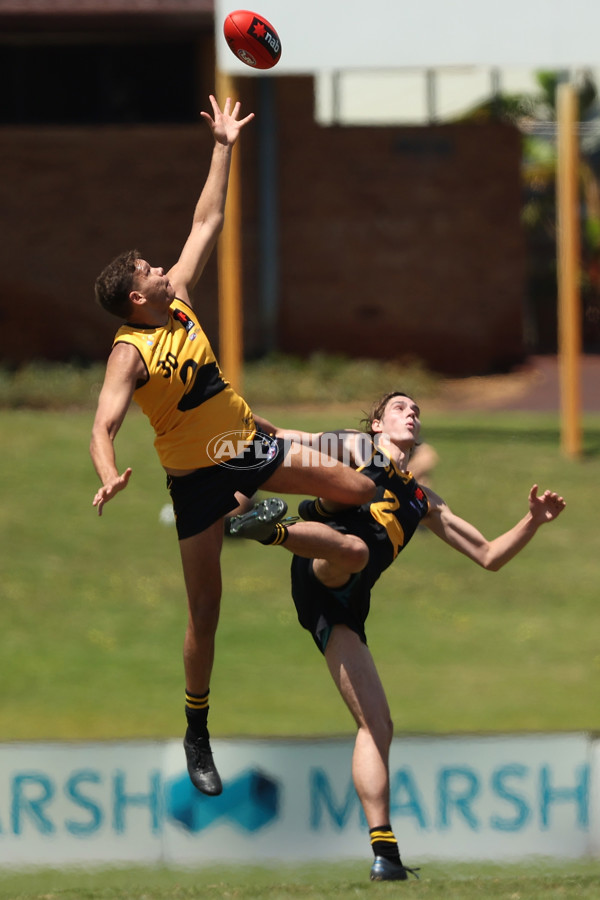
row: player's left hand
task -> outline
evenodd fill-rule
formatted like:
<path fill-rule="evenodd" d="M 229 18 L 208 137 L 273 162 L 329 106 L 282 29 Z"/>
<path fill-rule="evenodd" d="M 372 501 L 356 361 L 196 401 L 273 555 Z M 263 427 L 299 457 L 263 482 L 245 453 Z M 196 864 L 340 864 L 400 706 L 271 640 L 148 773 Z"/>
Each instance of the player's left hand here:
<path fill-rule="evenodd" d="M 231 99 L 227 97 L 223 110 L 221 110 L 214 96 L 210 95 L 209 99 L 212 106 L 214 119 L 209 113 L 202 111 L 201 115 L 210 127 L 216 142 L 227 145 L 234 144 L 242 128 L 254 118 L 254 112 L 242 119 L 238 120 L 241 105 L 239 101 L 234 104 L 233 111 L 231 111 Z"/>
<path fill-rule="evenodd" d="M 542 524 L 554 520 L 562 512 L 566 505 L 564 498 L 555 492 L 547 490 L 538 498 L 538 485 L 534 484 L 529 493 L 529 506 L 532 517 L 537 524 Z"/>
<path fill-rule="evenodd" d="M 93 499 L 93 506 L 97 508 L 98 516 L 102 515 L 104 504 L 110 500 L 118 493 L 126 488 L 133 470 L 129 466 L 123 473 L 112 478 L 99 489 Z"/>

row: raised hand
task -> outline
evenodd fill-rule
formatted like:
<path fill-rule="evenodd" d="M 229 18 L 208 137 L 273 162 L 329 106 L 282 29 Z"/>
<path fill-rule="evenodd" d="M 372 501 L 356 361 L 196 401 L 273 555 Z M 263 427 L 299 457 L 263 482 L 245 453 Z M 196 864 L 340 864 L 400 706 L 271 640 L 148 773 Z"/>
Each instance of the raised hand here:
<path fill-rule="evenodd" d="M 242 128 L 254 118 L 254 112 L 242 119 L 238 120 L 241 105 L 239 101 L 234 104 L 233 111 L 231 111 L 231 98 L 227 98 L 222 112 L 214 96 L 210 95 L 209 99 L 213 110 L 213 118 L 209 113 L 202 111 L 201 115 L 210 127 L 215 141 L 222 144 L 234 144 Z"/>

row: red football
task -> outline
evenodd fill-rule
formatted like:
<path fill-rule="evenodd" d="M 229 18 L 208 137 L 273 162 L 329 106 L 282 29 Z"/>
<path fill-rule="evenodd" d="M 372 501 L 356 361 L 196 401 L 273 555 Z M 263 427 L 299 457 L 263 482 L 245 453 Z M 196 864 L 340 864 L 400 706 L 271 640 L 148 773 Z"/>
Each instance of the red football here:
<path fill-rule="evenodd" d="M 246 10 L 237 10 L 227 15 L 224 22 L 224 35 L 231 50 L 244 64 L 257 69 L 269 69 L 276 65 L 281 55 L 281 42 L 277 33 L 271 24 L 263 17 L 253 12 Z"/>

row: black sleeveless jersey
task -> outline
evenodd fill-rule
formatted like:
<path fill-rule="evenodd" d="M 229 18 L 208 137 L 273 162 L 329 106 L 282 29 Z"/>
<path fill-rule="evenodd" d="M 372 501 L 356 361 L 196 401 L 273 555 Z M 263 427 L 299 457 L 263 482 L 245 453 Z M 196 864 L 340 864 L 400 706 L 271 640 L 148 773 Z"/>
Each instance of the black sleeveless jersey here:
<path fill-rule="evenodd" d="M 329 524 L 340 532 L 354 534 L 362 538 L 369 548 L 370 556 L 365 572 L 369 586 L 373 585 L 385 569 L 392 563 L 414 534 L 420 521 L 428 513 L 429 505 L 425 492 L 418 484 L 410 472 L 402 472 L 385 451 L 373 445 L 371 459 L 357 470 L 369 477 L 377 485 L 374 500 L 357 508 L 336 514 Z"/>

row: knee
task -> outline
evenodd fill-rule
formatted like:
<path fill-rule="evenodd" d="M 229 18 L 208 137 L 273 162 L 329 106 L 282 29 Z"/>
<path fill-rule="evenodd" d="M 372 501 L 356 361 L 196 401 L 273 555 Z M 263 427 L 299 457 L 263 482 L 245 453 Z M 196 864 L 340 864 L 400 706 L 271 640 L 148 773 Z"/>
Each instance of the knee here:
<path fill-rule="evenodd" d="M 394 729 L 393 722 L 387 709 L 379 715 L 375 714 L 371 716 L 367 716 L 364 722 L 359 723 L 359 728 L 364 729 L 365 733 L 369 735 L 370 739 L 381 751 L 390 749 L 392 741 Z"/>
<path fill-rule="evenodd" d="M 388 714 L 383 724 L 384 734 L 388 747 L 390 747 L 392 742 L 394 730 L 394 725 L 392 720 L 389 714 Z"/>
<path fill-rule="evenodd" d="M 367 564 L 369 559 L 369 551 L 367 546 L 363 540 L 353 535 L 347 535 L 343 552 L 344 558 L 344 564 L 348 571 L 354 574 L 363 570 Z"/>
<path fill-rule="evenodd" d="M 376 741 L 379 746 L 389 750 L 392 742 L 394 729 L 393 722 L 388 712 L 381 717 L 374 725 L 374 729 L 376 730 L 377 737 Z"/>
<path fill-rule="evenodd" d="M 360 483 L 356 485 L 355 489 L 356 497 L 356 504 L 360 505 L 371 502 L 374 498 L 376 489 L 374 482 L 366 476 L 361 474 L 360 477 Z"/>
<path fill-rule="evenodd" d="M 197 596 L 188 596 L 189 618 L 190 626 L 195 631 L 199 633 L 214 633 L 217 628 L 220 610 L 220 598 L 205 595 Z"/>

